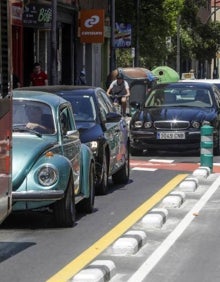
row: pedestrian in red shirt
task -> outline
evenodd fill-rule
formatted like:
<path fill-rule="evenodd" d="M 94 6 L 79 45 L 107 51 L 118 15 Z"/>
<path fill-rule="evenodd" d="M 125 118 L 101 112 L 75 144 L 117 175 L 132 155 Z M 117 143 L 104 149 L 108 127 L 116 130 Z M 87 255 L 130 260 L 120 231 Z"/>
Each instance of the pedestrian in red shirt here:
<path fill-rule="evenodd" d="M 31 81 L 30 85 L 35 86 L 49 85 L 48 84 L 48 76 L 45 72 L 41 70 L 41 66 L 40 63 L 36 63 L 38 62 L 34 63 L 33 67 L 33 71 L 30 76 L 30 81 Z"/>

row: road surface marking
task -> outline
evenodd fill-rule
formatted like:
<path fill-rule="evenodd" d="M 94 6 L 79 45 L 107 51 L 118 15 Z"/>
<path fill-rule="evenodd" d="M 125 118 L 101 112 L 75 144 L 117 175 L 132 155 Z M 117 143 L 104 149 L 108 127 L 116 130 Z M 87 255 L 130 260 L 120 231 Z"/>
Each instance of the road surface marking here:
<path fill-rule="evenodd" d="M 53 276 L 46 281 L 49 282 L 66 282 L 77 273 L 93 260 L 109 246 L 117 239 L 122 235 L 130 228 L 158 203 L 169 193 L 176 187 L 178 186 L 180 182 L 187 177 L 187 174 L 179 174 L 173 178 L 155 194 L 136 209 L 117 225 L 92 245 L 85 251 L 82 253 Z"/>
<path fill-rule="evenodd" d="M 153 162 L 166 163 L 173 163 L 174 161 L 175 160 L 171 160 L 157 159 L 150 159 L 149 162 Z"/>
<path fill-rule="evenodd" d="M 193 220 L 195 217 L 204 206 L 217 189 L 219 188 L 220 176 L 213 182 L 213 183 L 207 191 L 194 206 L 177 226 L 173 231 L 163 242 L 140 267 L 130 278 L 127 282 L 140 282 L 144 280 L 150 272 L 160 260 L 166 253 L 169 249 L 181 235 Z"/>
<path fill-rule="evenodd" d="M 166 170 L 174 170 L 182 172 L 185 171 L 193 171 L 199 167 L 200 165 L 200 163 L 176 163 L 171 160 L 163 161 L 162 159 L 162 161 L 158 159 L 152 159 L 147 161 L 139 160 L 132 160 L 131 158 L 130 162 L 130 166 L 131 168 L 135 167 L 150 168 L 154 168 Z M 213 163 L 213 172 L 218 173 L 220 172 L 220 163 Z"/>
<path fill-rule="evenodd" d="M 141 167 L 135 167 L 133 168 L 132 169 L 132 170 L 145 171 L 156 171 L 159 169 L 155 168 L 149 168 L 145 167 L 147 168 Z"/>

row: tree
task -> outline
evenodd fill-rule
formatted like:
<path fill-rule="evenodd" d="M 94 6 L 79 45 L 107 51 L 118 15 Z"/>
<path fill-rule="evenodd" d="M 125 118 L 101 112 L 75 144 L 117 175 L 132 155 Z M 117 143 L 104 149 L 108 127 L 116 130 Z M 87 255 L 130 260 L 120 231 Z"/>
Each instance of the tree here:
<path fill-rule="evenodd" d="M 139 8 L 140 20 L 139 18 L 140 24 L 139 34 L 140 42 L 140 58 L 141 66 L 144 67 L 150 68 L 156 65 L 163 63 L 166 59 L 170 52 L 166 46 L 167 38 L 174 35 L 176 31 L 175 29 L 176 21 L 177 16 L 182 7 L 183 0 L 150 0 L 146 1 L 140 0 L 140 6 L 141 7 L 136 7 L 137 0 L 132 0 L 124 1 L 120 0 L 116 2 L 116 21 L 127 23 L 131 23 L 133 28 L 132 39 L 133 46 L 135 47 L 135 40 L 137 35 L 136 28 L 136 23 L 135 12 L 128 15 L 127 11 L 135 11 Z M 124 50 L 120 50 L 120 57 L 123 56 Z"/>
<path fill-rule="evenodd" d="M 149 1 L 140 0 L 139 12 L 140 16 L 139 20 L 140 24 L 139 34 L 140 64 L 143 67 L 151 68 L 156 65 L 167 64 L 174 68 L 176 63 L 177 45 L 177 17 L 180 16 L 180 26 L 179 30 L 180 36 L 180 45 L 181 63 L 195 59 L 202 62 L 207 61 L 211 64 L 211 60 L 215 57 L 220 45 L 220 27 L 219 23 L 214 23 L 210 21 L 202 22 L 199 16 L 199 9 L 202 7 L 206 8 L 207 4 L 207 0 L 147 0 Z M 135 40 L 137 35 L 135 14 L 137 0 L 118 0 L 116 3 L 116 21 L 127 23 L 131 23 L 133 28 L 132 37 L 132 46 L 135 47 Z M 124 49 L 116 50 L 120 55 L 120 66 L 131 64 L 130 52 Z M 129 14 L 128 11 L 135 11 Z"/>

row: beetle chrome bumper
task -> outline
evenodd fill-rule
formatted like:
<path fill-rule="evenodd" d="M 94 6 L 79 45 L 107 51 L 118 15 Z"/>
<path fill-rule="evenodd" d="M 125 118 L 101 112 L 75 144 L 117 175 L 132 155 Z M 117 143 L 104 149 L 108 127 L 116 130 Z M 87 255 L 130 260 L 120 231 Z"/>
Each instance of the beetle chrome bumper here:
<path fill-rule="evenodd" d="M 16 192 L 12 192 L 12 201 L 16 202 L 19 201 L 43 201 L 50 200 L 54 201 L 62 199 L 64 196 L 64 192 L 66 191 L 60 190 L 56 190 L 58 191 L 52 190 L 54 191 L 49 190 L 51 191 L 32 191 Z"/>

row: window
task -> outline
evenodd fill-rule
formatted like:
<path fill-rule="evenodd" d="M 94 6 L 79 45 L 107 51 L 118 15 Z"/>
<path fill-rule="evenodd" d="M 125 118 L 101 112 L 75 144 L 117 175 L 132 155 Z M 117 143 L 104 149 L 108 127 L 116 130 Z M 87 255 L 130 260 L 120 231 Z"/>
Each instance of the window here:
<path fill-rule="evenodd" d="M 67 131 L 70 131 L 75 129 L 75 124 L 71 124 L 71 121 L 69 109 L 66 107 L 64 108 L 60 111 L 60 121 L 62 134 L 65 135 L 67 134 Z"/>
<path fill-rule="evenodd" d="M 46 104 L 40 102 L 25 100 L 14 100 L 13 103 L 13 125 L 15 126 L 22 125 L 26 127 L 27 123 L 32 123 L 39 124 L 41 127 L 35 129 L 36 131 L 47 134 L 53 134 L 55 131 L 54 122 L 52 112 L 50 106 Z M 46 129 L 45 130 L 41 132 L 40 128 L 44 127 Z"/>

